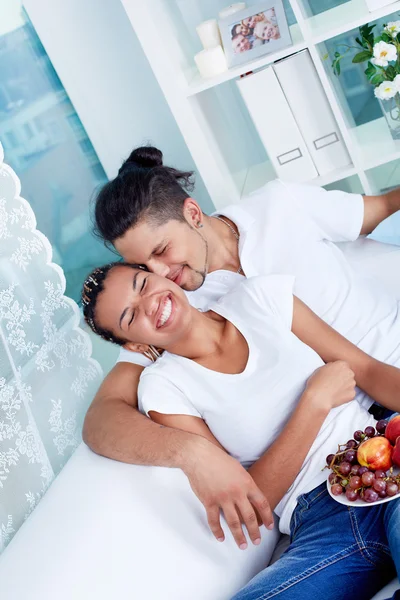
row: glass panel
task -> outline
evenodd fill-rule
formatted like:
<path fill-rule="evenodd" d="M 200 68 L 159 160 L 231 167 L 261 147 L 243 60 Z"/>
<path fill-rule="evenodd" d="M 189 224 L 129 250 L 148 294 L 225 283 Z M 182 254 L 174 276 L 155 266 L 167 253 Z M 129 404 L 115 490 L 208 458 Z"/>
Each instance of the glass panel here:
<path fill-rule="evenodd" d="M 400 160 L 396 160 L 367 171 L 367 176 L 375 194 L 381 194 L 387 192 L 400 186 Z M 397 212 L 382 222 L 374 231 L 370 237 L 379 241 L 400 245 L 400 212 Z"/>
<path fill-rule="evenodd" d="M 22 1 L 6 0 L 0 4 L 0 139 L 4 146 L 6 162 L 11 165 L 20 177 L 24 197 L 28 199 L 36 215 L 38 228 L 48 237 L 53 247 L 53 260 L 63 267 L 67 282 L 67 294 L 77 300 L 84 276 L 95 266 L 116 257 L 91 235 L 88 205 L 97 187 L 106 182 L 107 178 L 90 141 L 33 27 L 22 8 Z"/>
<path fill-rule="evenodd" d="M 324 12 L 351 1 L 352 0 L 302 0 L 303 11 L 305 16 L 309 17 L 317 15 Z"/>
<path fill-rule="evenodd" d="M 357 175 L 353 175 L 345 179 L 333 182 L 333 183 L 322 186 L 327 190 L 340 190 L 345 192 L 352 193 L 363 194 L 364 192 L 362 185 Z"/>

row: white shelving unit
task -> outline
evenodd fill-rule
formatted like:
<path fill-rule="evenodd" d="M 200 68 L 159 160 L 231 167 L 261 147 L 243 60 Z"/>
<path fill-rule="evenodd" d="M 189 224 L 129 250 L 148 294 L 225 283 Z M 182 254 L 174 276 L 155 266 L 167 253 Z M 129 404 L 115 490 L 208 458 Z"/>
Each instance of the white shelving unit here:
<path fill-rule="evenodd" d="M 325 41 L 391 14 L 393 20 L 399 19 L 400 1 L 369 13 L 364 0 L 353 0 L 315 16 L 308 17 L 301 0 L 289 0 L 297 22 L 290 27 L 293 44 L 284 50 L 264 56 L 256 60 L 234 68 L 213 79 L 202 79 L 196 69 L 192 56 L 201 49 L 194 27 L 203 20 L 217 17 L 219 10 L 227 4 L 227 0 L 121 0 L 127 14 L 197 166 L 216 208 L 238 201 L 246 194 L 276 177 L 275 173 L 235 85 L 235 80 L 247 72 L 258 70 L 275 61 L 308 48 L 353 163 L 348 167 L 334 170 L 327 175 L 313 179 L 310 183 L 322 186 L 345 180 L 367 194 L 377 193 L 382 185 L 382 177 L 374 177 L 374 170 L 387 164 L 392 175 L 396 168 L 396 161 L 400 159 L 400 142 L 392 139 L 384 118 L 356 127 L 338 83 L 326 62 L 322 58 L 326 50 Z M 247 5 L 259 4 L 259 0 L 248 0 Z"/>

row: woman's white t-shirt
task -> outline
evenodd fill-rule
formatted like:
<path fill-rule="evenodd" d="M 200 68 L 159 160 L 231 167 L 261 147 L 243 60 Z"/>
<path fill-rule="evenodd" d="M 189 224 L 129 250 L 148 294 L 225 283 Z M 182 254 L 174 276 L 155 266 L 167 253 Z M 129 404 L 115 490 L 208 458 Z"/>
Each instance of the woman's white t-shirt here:
<path fill-rule="evenodd" d="M 324 364 L 320 356 L 291 333 L 294 277 L 276 275 L 257 277 L 245 280 L 210 307 L 237 327 L 248 343 L 249 357 L 245 370 L 239 374 L 224 374 L 210 370 L 189 359 L 166 353 L 153 365 L 143 371 L 139 386 L 139 408 L 147 415 L 151 410 L 166 414 L 184 414 L 202 418 L 225 449 L 245 466 L 249 466 L 265 452 L 283 429 L 304 390 L 307 380 L 316 369 Z M 322 471 L 326 456 L 335 450 L 337 445 L 350 439 L 355 429 L 363 429 L 375 421 L 367 410 L 372 401 L 366 402 L 362 393 L 362 405 L 357 399 L 330 412 L 305 460 L 299 475 L 276 509 L 276 513 L 280 516 L 280 530 L 289 533 L 290 519 L 299 495 L 312 489 L 326 479 L 328 471 Z"/>

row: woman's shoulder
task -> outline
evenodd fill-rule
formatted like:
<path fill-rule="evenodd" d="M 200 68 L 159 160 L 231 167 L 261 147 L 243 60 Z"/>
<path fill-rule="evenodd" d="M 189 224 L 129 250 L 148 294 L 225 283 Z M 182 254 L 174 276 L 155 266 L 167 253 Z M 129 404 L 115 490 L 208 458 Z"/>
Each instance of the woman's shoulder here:
<path fill-rule="evenodd" d="M 142 372 L 140 378 L 141 383 L 145 382 L 146 386 L 158 387 L 158 386 L 167 384 L 167 382 L 173 383 L 177 380 L 177 376 L 181 375 L 182 367 L 180 357 L 165 351 L 164 351 L 162 355 L 153 363 L 145 368 Z"/>

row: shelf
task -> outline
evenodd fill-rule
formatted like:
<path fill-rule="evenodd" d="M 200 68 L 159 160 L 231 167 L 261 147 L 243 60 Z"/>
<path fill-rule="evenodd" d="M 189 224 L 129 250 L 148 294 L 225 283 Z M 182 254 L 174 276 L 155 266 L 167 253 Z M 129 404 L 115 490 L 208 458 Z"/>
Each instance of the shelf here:
<path fill-rule="evenodd" d="M 269 161 L 250 167 L 247 172 L 242 191 L 241 197 L 244 197 L 256 190 L 277 177 L 275 172 L 270 162 Z M 327 174 L 315 178 L 306 183 L 318 186 L 324 186 L 357 174 L 356 168 L 352 165 L 339 168 Z"/>
<path fill-rule="evenodd" d="M 298 24 L 294 24 L 290 28 L 293 44 L 277 52 L 271 53 L 239 66 L 231 68 L 219 76 L 208 79 L 203 79 L 197 72 L 186 89 L 186 96 L 189 97 L 214 87 L 220 84 L 239 77 L 244 74 L 254 70 L 259 69 L 273 62 L 289 55 L 297 52 L 307 47 L 302 37 Z"/>
<path fill-rule="evenodd" d="M 400 2 L 395 2 L 386 6 L 371 12 L 367 8 L 364 0 L 352 0 L 352 1 L 339 6 L 304 20 L 304 25 L 310 36 L 312 43 L 317 44 L 352 30 L 360 26 L 400 10 Z"/>
<path fill-rule="evenodd" d="M 400 140 L 393 140 L 385 119 L 383 117 L 349 130 L 352 135 L 363 169 L 368 170 L 400 158 Z"/>

